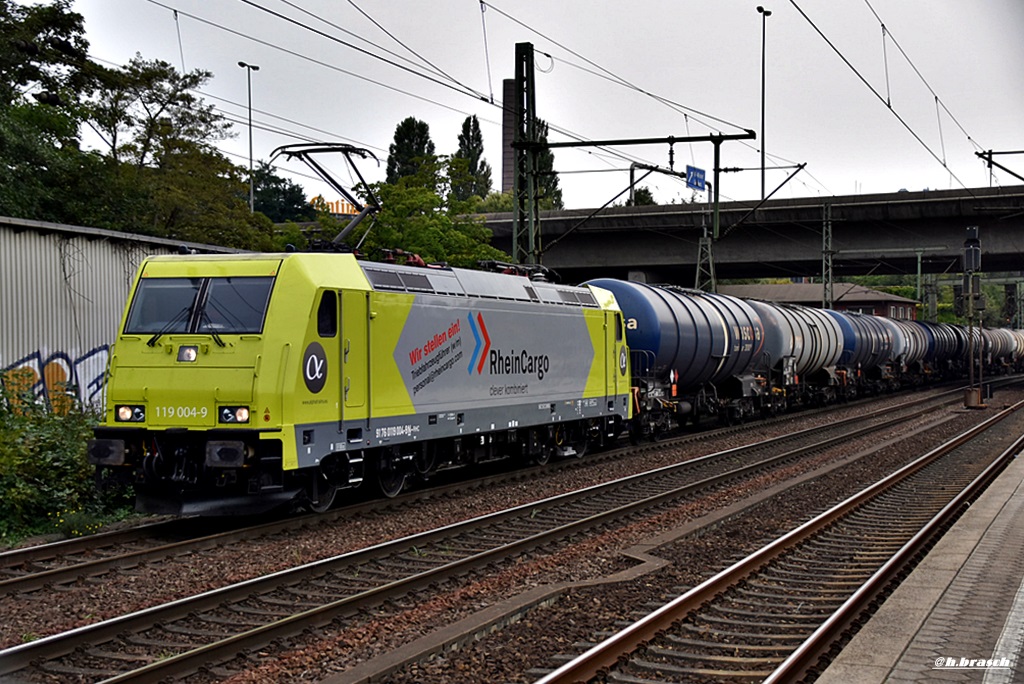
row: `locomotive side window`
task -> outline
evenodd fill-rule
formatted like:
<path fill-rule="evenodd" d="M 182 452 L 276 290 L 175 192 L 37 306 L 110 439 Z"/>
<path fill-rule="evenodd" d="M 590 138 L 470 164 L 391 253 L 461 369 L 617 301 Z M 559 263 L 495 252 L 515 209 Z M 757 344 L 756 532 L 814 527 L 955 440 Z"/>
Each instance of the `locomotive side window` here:
<path fill-rule="evenodd" d="M 320 302 L 317 315 L 318 327 L 318 333 L 320 337 L 325 338 L 334 337 L 337 333 L 337 314 L 338 310 L 337 303 L 337 294 L 333 291 L 325 291 L 322 296 Z"/>
<path fill-rule="evenodd" d="M 157 278 L 141 280 L 136 292 L 125 328 L 125 334 L 185 332 L 188 328 L 192 311 L 203 280 L 196 278 Z"/>
<path fill-rule="evenodd" d="M 273 282 L 273 277 L 227 277 L 209 279 L 208 291 L 200 318 L 197 322 L 196 332 L 203 333 L 214 331 L 218 333 L 248 334 L 261 333 Z"/>

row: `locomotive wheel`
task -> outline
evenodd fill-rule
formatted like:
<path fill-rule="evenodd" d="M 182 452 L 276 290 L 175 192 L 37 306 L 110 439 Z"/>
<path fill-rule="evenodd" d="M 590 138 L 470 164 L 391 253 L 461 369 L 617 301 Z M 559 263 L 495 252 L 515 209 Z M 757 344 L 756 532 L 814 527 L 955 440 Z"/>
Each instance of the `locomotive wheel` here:
<path fill-rule="evenodd" d="M 579 436 L 571 435 L 570 430 L 574 428 L 568 428 L 563 424 L 559 424 L 555 430 L 554 441 L 556 446 L 562 448 L 570 448 L 574 451 L 573 458 L 582 458 L 586 451 L 588 442 L 585 435 Z"/>
<path fill-rule="evenodd" d="M 335 497 L 338 497 L 338 487 L 328 481 L 327 477 L 322 470 L 318 470 L 309 484 L 309 489 L 306 495 L 306 506 L 314 513 L 327 513 L 334 504 Z"/>
<path fill-rule="evenodd" d="M 320 464 L 310 482 L 307 493 L 307 506 L 314 513 L 324 513 L 332 507 L 340 487 L 336 484 L 340 475 L 337 471 L 339 465 L 338 460 L 329 454 Z"/>
<path fill-rule="evenodd" d="M 310 494 L 307 505 L 312 512 L 320 514 L 327 512 L 332 506 L 334 502 L 338 491 L 338 487 L 325 484 L 318 476 L 314 481 L 314 490 Z M 319 484 L 320 491 L 316 491 Z"/>
<path fill-rule="evenodd" d="M 403 460 L 399 452 L 395 449 L 385 449 L 380 452 L 377 461 L 377 474 L 378 484 L 382 493 L 388 498 L 393 498 L 399 495 L 404 488 L 408 474 Z"/>
<path fill-rule="evenodd" d="M 416 473 L 424 481 L 428 479 L 434 471 L 436 467 L 437 457 L 435 451 L 424 444 L 416 455 L 413 461 Z"/>

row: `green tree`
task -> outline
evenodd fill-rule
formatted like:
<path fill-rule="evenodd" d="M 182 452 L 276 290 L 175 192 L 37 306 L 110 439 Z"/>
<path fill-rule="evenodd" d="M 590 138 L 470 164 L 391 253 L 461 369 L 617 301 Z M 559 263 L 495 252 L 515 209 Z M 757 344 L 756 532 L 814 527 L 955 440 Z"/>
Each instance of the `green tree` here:
<path fill-rule="evenodd" d="M 245 170 L 230 163 L 224 155 L 200 143 L 169 138 L 162 141 L 156 153 L 154 168 L 144 168 L 139 177 L 150 193 L 147 216 L 149 233 L 171 239 L 215 244 L 235 248 L 261 251 L 270 250 L 273 227 L 272 222 L 262 214 L 249 212 Z"/>
<path fill-rule="evenodd" d="M 161 60 L 146 61 L 138 53 L 126 67 L 107 71 L 98 88 L 88 103 L 88 114 L 95 130 L 100 134 L 107 148 L 107 155 L 116 161 L 126 161 L 139 168 L 154 165 L 161 146 L 170 137 L 209 146 L 230 136 L 230 124 L 194 93 L 208 83 L 212 76 L 211 72 L 198 69 L 181 75 L 173 65 Z"/>
<path fill-rule="evenodd" d="M 307 199 L 303 188 L 299 185 L 275 174 L 270 164 L 260 160 L 254 170 L 254 205 L 256 210 L 262 213 L 275 223 L 283 223 L 287 221 L 314 221 L 317 216 L 317 210 Z"/>
<path fill-rule="evenodd" d="M 538 178 L 537 182 L 538 204 L 541 209 L 563 209 L 562 193 L 559 184 L 559 179 L 554 169 L 554 153 L 549 149 L 544 148 L 539 153 L 537 159 L 537 168 Z M 546 122 L 538 118 L 537 123 L 538 141 L 543 144 L 547 142 L 549 128 Z"/>
<path fill-rule="evenodd" d="M 114 228 L 184 241 L 207 242 L 235 248 L 260 250 L 271 248 L 272 223 L 264 216 L 248 212 L 246 172 L 228 161 L 213 145 L 229 135 L 229 125 L 212 107 L 193 94 L 213 77 L 209 71 L 196 70 L 182 75 L 169 63 L 159 60 L 147 61 L 137 54 L 125 68 L 108 70 L 94 94 L 88 99 L 87 110 L 93 126 L 105 143 L 105 158 L 116 171 L 111 178 L 108 206 L 117 208 Z"/>
<path fill-rule="evenodd" d="M 469 177 L 466 182 L 458 185 L 454 190 L 459 200 L 467 200 L 472 196 L 483 198 L 490 193 L 492 185 L 492 171 L 490 166 L 483 158 L 483 140 L 478 118 L 474 115 L 465 119 L 458 140 L 459 146 L 454 158 L 466 160 Z"/>
<path fill-rule="evenodd" d="M 413 117 L 408 117 L 396 126 L 394 141 L 389 147 L 389 155 L 386 168 L 386 181 L 390 184 L 397 183 L 400 178 L 416 174 L 426 160 L 434 155 L 435 147 L 430 137 L 428 124 Z"/>
<path fill-rule="evenodd" d="M 72 209 L 90 196 L 76 191 L 78 186 L 92 182 L 97 170 L 95 160 L 80 150 L 79 133 L 82 112 L 76 105 L 82 93 L 91 89 L 98 67 L 85 59 L 87 47 L 81 15 L 70 11 L 70 0 L 59 0 L 49 5 L 25 7 L 6 0 L 0 0 L 0 214 L 49 221 L 76 222 Z"/>
<path fill-rule="evenodd" d="M 488 195 L 474 204 L 473 209 L 474 213 L 489 213 L 512 212 L 514 208 L 514 199 L 512 193 L 490 192 Z"/>
<path fill-rule="evenodd" d="M 82 16 L 70 10 L 72 0 L 55 0 L 48 5 L 22 6 L 11 0 L 0 0 L 0 215 L 99 227 L 251 249 L 264 249 L 271 245 L 272 224 L 264 215 L 249 213 L 244 170 L 229 163 L 213 146 L 229 134 L 229 124 L 193 93 L 213 76 L 204 70 L 180 74 L 169 63 L 136 57 L 124 68 L 106 68 L 88 60 Z M 100 151 L 82 151 L 79 133 L 86 124 L 103 140 Z"/>
<path fill-rule="evenodd" d="M 77 123 L 64 113 L 51 107 L 24 103 L 0 108 L 0 215 L 68 223 L 73 217 L 62 202 L 65 198 L 74 196 L 75 176 L 80 164 L 86 161 L 76 145 Z"/>
<path fill-rule="evenodd" d="M 365 237 L 360 251 L 373 259 L 382 260 L 397 249 L 416 254 L 428 262 L 442 262 L 454 266 L 475 267 L 480 260 L 508 260 L 509 256 L 490 246 L 491 233 L 480 218 L 471 214 L 473 201 L 458 201 L 453 188 L 465 179 L 465 173 L 447 157 L 427 159 L 415 174 L 402 177 L 395 183 L 375 184 L 374 191 L 381 200 L 382 209 L 376 216 L 372 228 L 360 226 L 351 240 L 353 245 Z"/>
<path fill-rule="evenodd" d="M 84 37 L 84 18 L 79 14 L 71 11 L 71 0 L 55 0 L 48 5 L 23 6 L 10 0 L 0 0 L 0 105 L 10 105 L 24 102 L 26 93 L 32 93 L 36 100 L 53 104 L 76 102 L 80 93 L 89 89 L 93 80 L 92 72 L 99 67 L 85 59 L 89 44 Z"/>
<path fill-rule="evenodd" d="M 646 186 L 641 186 L 636 188 L 635 187 L 632 200 L 627 200 L 626 206 L 648 206 L 657 204 L 650 189 Z"/>

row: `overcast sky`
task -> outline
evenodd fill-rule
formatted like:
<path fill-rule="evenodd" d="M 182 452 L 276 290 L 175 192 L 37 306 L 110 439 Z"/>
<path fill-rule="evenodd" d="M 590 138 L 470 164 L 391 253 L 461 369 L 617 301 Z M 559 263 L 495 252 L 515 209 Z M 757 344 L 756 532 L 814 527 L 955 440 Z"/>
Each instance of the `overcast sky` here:
<path fill-rule="evenodd" d="M 92 57 L 123 65 L 135 55 L 214 73 L 202 94 L 239 123 L 236 137 L 219 145 L 236 163 L 247 165 L 246 75 L 238 60 L 261 67 L 252 77 L 255 158 L 267 160 L 276 146 L 311 140 L 348 142 L 372 150 L 382 162 L 360 167 L 369 180 L 381 180 L 396 125 L 408 115 L 427 122 L 438 154 L 453 154 L 464 118 L 479 116 L 496 187 L 501 180 L 501 81 L 514 75 L 515 43 L 531 42 L 536 48 L 537 113 L 552 126 L 551 142 L 569 140 L 556 129 L 591 141 L 757 131 L 756 141 L 724 143 L 721 166 L 751 169 L 723 175 L 720 191 L 728 199 L 760 198 L 760 148 L 764 139 L 768 166 L 808 164 L 776 197 L 820 196 L 989 186 L 990 176 L 975 150 L 1024 151 L 1024 0 L 762 0 L 772 14 L 766 21 L 766 124 L 760 135 L 762 17 L 754 0 L 614 0 L 488 0 L 484 13 L 478 0 L 75 0 L 74 9 L 83 14 Z M 631 160 L 668 167 L 668 145 L 617 147 L 617 153 L 589 148 L 556 151 L 556 163 L 567 208 L 598 207 L 627 187 Z M 659 203 L 690 200 L 691 192 L 679 180 L 653 176 L 645 180 Z M 712 172 L 711 144 L 675 145 L 675 169 L 693 164 Z M 338 198 L 298 162 L 280 162 L 279 172 L 330 200 Z M 768 193 L 792 170 L 768 169 Z M 1024 175 L 1024 155 L 996 158 Z M 992 185 L 1019 185 L 1011 175 L 996 171 Z M 351 184 L 343 163 L 331 164 L 344 184 Z M 428 80 L 383 60 L 423 73 L 438 69 Z M 265 10 L 295 19 L 303 28 Z"/>

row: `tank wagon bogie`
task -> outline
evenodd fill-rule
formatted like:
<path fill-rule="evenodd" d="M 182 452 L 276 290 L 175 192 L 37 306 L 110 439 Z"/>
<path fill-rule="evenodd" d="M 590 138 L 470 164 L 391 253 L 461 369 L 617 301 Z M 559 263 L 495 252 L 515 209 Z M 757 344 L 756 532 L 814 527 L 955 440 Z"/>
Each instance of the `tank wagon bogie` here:
<path fill-rule="evenodd" d="M 337 492 L 370 481 L 388 495 L 398 494 L 413 478 L 426 479 L 445 469 L 509 456 L 542 463 L 552 456 L 572 456 L 619 433 L 630 416 L 630 378 L 621 316 L 611 295 L 598 289 L 559 286 L 504 274 L 366 263 L 340 254 L 155 257 L 142 264 L 111 358 L 106 415 L 89 447 L 89 461 L 134 481 L 139 509 L 155 512 L 219 514 L 257 512 L 288 502 L 302 502 L 316 511 L 329 508 Z"/>

